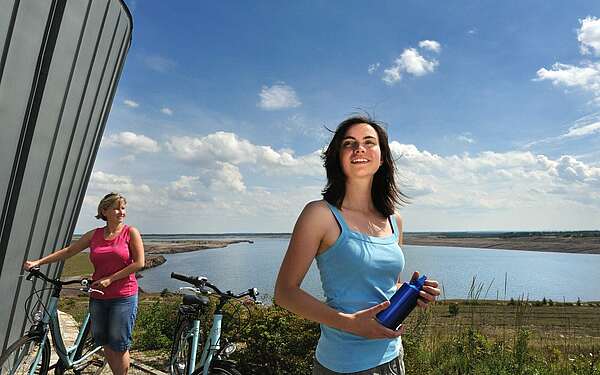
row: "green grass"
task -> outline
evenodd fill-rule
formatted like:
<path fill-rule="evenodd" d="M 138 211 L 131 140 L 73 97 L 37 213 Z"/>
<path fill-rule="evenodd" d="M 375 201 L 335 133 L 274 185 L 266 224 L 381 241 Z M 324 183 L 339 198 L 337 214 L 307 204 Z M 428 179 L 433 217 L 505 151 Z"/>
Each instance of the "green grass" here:
<path fill-rule="evenodd" d="M 65 261 L 63 270 L 62 277 L 85 276 L 91 275 L 93 272 L 93 266 L 89 259 L 89 253 L 82 252 L 75 255 L 69 258 Z"/>
<path fill-rule="evenodd" d="M 426 311 L 414 311 L 406 322 L 407 332 L 403 337 L 407 374 L 456 374 L 557 375 L 600 374 L 600 303 L 562 304 L 545 305 L 540 302 L 517 301 L 513 302 L 470 300 L 466 301 L 441 301 Z M 234 356 L 244 374 L 310 374 L 314 352 L 319 333 L 318 325 L 300 318 L 276 306 L 253 306 L 250 318 L 242 309 L 242 324 L 237 324 L 238 319 L 224 321 L 223 335 L 240 344 Z M 134 332 L 134 356 L 159 369 L 165 365 L 175 324 L 176 309 L 181 297 L 167 293 L 163 295 L 146 293 L 141 296 L 137 323 Z M 87 299 L 82 297 L 63 297 L 60 309 L 77 316 L 85 307 Z M 454 314 L 449 311 L 451 304 L 456 304 Z M 206 321 L 206 330 L 211 321 Z"/>

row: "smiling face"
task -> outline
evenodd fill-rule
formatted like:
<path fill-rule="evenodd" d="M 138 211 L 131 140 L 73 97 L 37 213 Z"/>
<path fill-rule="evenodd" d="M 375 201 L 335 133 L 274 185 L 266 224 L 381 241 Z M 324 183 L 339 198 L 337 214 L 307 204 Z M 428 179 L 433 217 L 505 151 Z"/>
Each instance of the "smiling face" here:
<path fill-rule="evenodd" d="M 341 142 L 340 155 L 340 163 L 345 176 L 349 178 L 372 177 L 377 171 L 382 163 L 381 151 L 377 132 L 371 125 L 364 123 L 360 123 L 351 126 L 346 132 Z"/>
<path fill-rule="evenodd" d="M 102 213 L 108 223 L 112 223 L 117 224 L 123 223 L 126 215 L 126 205 L 125 201 L 121 199 L 117 199 L 109 208 L 102 210 Z"/>

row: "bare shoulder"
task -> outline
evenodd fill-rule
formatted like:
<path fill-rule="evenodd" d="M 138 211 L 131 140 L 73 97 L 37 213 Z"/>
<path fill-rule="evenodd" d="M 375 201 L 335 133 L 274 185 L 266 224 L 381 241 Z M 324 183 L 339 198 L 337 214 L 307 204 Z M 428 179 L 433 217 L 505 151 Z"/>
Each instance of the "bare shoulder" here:
<path fill-rule="evenodd" d="M 318 200 L 307 203 L 303 210 L 299 219 L 305 220 L 309 221 L 315 225 L 322 227 L 329 223 L 334 223 L 334 219 L 330 209 L 326 201 L 322 200 Z"/>
<path fill-rule="evenodd" d="M 393 216 L 396 221 L 397 227 L 398 227 L 401 232 L 403 228 L 403 220 L 401 216 L 397 211 Z"/>
<path fill-rule="evenodd" d="M 139 235 L 137 236 L 141 235 L 139 230 L 135 227 L 131 226 L 128 227 L 130 235 Z"/>

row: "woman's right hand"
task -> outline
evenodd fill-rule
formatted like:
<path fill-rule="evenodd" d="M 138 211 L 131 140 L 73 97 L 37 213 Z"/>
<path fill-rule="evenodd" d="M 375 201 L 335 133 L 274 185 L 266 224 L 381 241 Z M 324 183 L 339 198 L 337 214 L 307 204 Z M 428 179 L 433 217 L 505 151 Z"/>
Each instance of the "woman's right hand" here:
<path fill-rule="evenodd" d="M 26 270 L 30 270 L 31 268 L 39 266 L 39 260 L 28 260 L 24 262 L 23 267 Z"/>
<path fill-rule="evenodd" d="M 378 313 L 388 307 L 390 303 L 389 301 L 386 301 L 367 309 L 356 312 L 352 314 L 343 314 L 348 320 L 345 330 L 356 335 L 371 339 L 375 339 L 388 338 L 388 339 L 400 337 L 404 332 L 404 326 L 402 326 L 397 330 L 392 330 L 379 323 L 375 318 Z"/>

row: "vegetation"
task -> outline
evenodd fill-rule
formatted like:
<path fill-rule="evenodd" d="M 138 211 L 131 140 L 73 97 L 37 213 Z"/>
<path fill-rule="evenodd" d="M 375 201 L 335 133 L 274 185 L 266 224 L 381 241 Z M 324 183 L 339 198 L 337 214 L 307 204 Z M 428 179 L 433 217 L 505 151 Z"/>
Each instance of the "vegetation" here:
<path fill-rule="evenodd" d="M 471 300 L 467 301 L 442 301 L 426 311 L 414 311 L 407 322 L 407 332 L 403 337 L 407 374 L 453 374 L 568 375 L 573 374 L 600 375 L 600 303 L 567 303 L 515 300 L 511 302 Z M 298 317 L 277 306 L 245 306 L 238 304 L 228 307 L 223 329 L 225 339 L 238 343 L 238 349 L 232 356 L 244 374 L 310 374 L 319 332 L 318 325 Z M 180 300 L 179 296 L 164 291 L 156 295 L 144 295 L 141 300 L 134 336 L 134 356 L 146 358 L 151 365 L 160 368 L 165 366 L 175 328 L 177 307 Z M 61 309 L 79 317 L 86 304 L 85 299 L 79 297 L 61 298 Z M 204 329 L 208 329 L 211 321 L 204 319 Z M 205 313 L 209 317 L 214 304 Z"/>
<path fill-rule="evenodd" d="M 80 253 L 76 254 L 65 261 L 61 277 L 68 277 L 86 275 L 93 275 L 93 266 L 89 259 L 89 253 L 85 252 Z"/>

